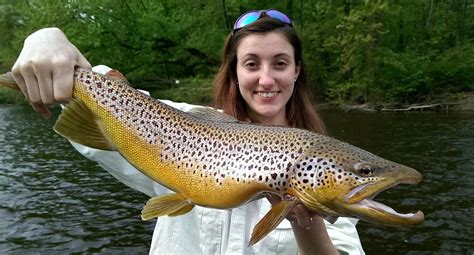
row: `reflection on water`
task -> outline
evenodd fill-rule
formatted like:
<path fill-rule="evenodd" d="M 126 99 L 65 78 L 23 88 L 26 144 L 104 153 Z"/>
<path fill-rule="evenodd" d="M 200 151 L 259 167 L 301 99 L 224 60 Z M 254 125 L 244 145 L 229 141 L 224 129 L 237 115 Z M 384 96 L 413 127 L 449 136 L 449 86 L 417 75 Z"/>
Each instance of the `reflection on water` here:
<path fill-rule="evenodd" d="M 52 131 L 53 120 L 43 121 L 28 107 L 0 106 L 0 220 L 0 254 L 11 253 L 63 253 L 67 252 L 112 253 L 116 252 L 138 254 L 147 253 L 151 238 L 154 222 L 143 222 L 140 218 L 140 210 L 148 197 L 124 186 L 104 171 L 75 152 L 67 142 Z M 426 222 L 417 227 L 402 229 L 375 226 L 371 224 L 359 223 L 359 231 L 365 250 L 370 254 L 384 253 L 393 254 L 414 254 L 438 252 L 445 253 L 469 253 L 474 246 L 473 214 L 474 202 L 472 198 L 474 186 L 474 113 L 360 113 L 324 112 L 323 116 L 332 135 L 394 161 L 408 165 L 420 171 L 425 178 L 418 186 L 402 185 L 379 195 L 377 199 L 402 212 L 412 212 L 421 208 L 427 216 Z"/>

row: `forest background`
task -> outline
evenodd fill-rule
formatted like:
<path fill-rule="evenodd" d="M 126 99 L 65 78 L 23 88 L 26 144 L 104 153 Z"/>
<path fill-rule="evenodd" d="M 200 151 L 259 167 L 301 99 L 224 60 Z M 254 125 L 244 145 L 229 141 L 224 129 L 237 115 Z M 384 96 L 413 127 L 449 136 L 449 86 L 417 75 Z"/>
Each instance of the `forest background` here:
<path fill-rule="evenodd" d="M 212 78 L 219 66 L 223 44 L 235 21 L 241 14 L 249 10 L 275 8 L 290 15 L 302 40 L 306 64 L 314 93 L 321 100 L 337 104 L 359 104 L 370 103 L 395 105 L 432 102 L 444 96 L 474 91 L 474 0 L 392 0 L 378 1 L 338 0 L 236 1 L 216 0 L 204 1 L 164 0 L 160 1 L 146 0 L 77 0 L 57 1 L 39 0 L 17 1 L 0 0 L 0 72 L 10 71 L 22 47 L 24 39 L 35 30 L 45 27 L 55 26 L 60 28 L 93 65 L 105 64 L 124 73 L 134 86 L 152 91 L 153 96 L 191 103 L 210 104 L 212 89 Z M 14 98 L 1 91 L 0 102 L 6 102 Z"/>

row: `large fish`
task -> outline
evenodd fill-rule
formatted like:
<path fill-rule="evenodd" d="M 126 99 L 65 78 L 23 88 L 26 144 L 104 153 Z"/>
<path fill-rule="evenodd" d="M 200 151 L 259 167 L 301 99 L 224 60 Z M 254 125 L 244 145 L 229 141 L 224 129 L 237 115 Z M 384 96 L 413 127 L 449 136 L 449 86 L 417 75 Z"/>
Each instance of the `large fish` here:
<path fill-rule="evenodd" d="M 414 169 L 381 158 L 361 149 L 329 137 L 302 129 L 244 123 L 210 108 L 202 108 L 189 112 L 182 112 L 147 96 L 131 87 L 123 76 L 117 71 L 111 71 L 106 76 L 86 70 L 75 69 L 73 99 L 61 113 L 54 127 L 56 132 L 68 139 L 96 149 L 117 151 L 136 168 L 157 182 L 171 189 L 176 193 L 150 198 L 142 212 L 142 218 L 146 220 L 164 215 L 176 216 L 187 213 L 196 205 L 221 209 L 238 207 L 269 192 L 282 198 L 260 221 L 253 230 L 250 246 L 263 238 L 279 224 L 294 206 L 301 203 L 309 209 L 332 219 L 339 216 L 355 217 L 368 222 L 391 226 L 410 226 L 423 222 L 424 216 L 422 212 L 403 214 L 371 199 L 377 194 L 400 183 L 416 184 L 422 179 L 421 174 Z M 17 87 L 10 73 L 0 77 L 0 84 L 12 88 Z"/>

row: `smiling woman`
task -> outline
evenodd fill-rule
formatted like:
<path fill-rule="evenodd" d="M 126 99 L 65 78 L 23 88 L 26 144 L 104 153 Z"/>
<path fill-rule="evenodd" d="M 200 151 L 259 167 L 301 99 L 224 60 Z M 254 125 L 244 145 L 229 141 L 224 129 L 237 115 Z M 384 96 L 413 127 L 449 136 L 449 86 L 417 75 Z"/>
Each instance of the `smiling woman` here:
<path fill-rule="evenodd" d="M 283 35 L 278 33 L 260 34 L 245 37 L 238 48 L 237 59 L 237 77 L 239 85 L 239 91 L 246 102 L 249 119 L 253 122 L 265 124 L 288 126 L 288 120 L 286 116 L 286 105 L 293 93 L 294 89 L 294 85 L 299 73 L 299 66 L 295 62 L 293 49 L 289 43 Z"/>
<path fill-rule="evenodd" d="M 223 60 L 214 83 L 215 106 L 228 114 L 241 120 L 274 125 L 297 127 L 320 133 L 325 133 L 324 125 L 313 107 L 308 89 L 302 56 L 301 43 L 290 19 L 284 14 L 275 10 L 249 12 L 237 20 L 233 30 L 228 36 L 224 47 Z M 160 217 L 157 222 L 149 253 L 210 254 L 252 254 L 259 253 L 288 254 L 305 253 L 335 254 L 337 250 L 353 254 L 364 254 L 355 227 L 356 220 L 341 217 L 336 223 L 326 225 L 322 218 L 301 204 L 296 205 L 284 215 L 292 222 L 284 221 L 264 239 L 253 246 L 247 246 L 251 236 L 251 228 L 272 206 L 267 199 L 259 199 L 230 210 L 216 210 L 211 208 L 197 207 L 181 217 Z M 49 116 L 47 105 L 55 101 L 67 101 L 71 99 L 73 88 L 71 77 L 75 67 L 90 69 L 90 64 L 59 29 L 52 28 L 38 31 L 27 38 L 23 49 L 12 70 L 18 84 L 35 109 L 44 116 Z M 170 192 L 166 187 L 157 183 L 136 169 L 119 153 L 95 149 L 79 144 L 74 144 L 75 148 L 88 158 L 97 162 L 114 176 L 127 185 L 151 196 L 163 195 Z M 198 106 L 179 104 L 167 101 L 166 104 L 184 111 L 190 111 Z M 105 74 L 111 69 L 102 65 L 93 70 Z M 291 142 L 289 138 L 280 140 L 277 134 L 276 143 Z M 278 203 L 281 197 L 269 199 L 273 203 Z M 162 142 L 167 137 L 160 137 L 156 142 Z M 252 135 L 241 140 L 252 140 Z M 264 158 L 267 152 L 262 151 Z M 226 170 L 218 168 L 214 171 Z M 183 138 L 178 135 L 175 139 Z"/>
<path fill-rule="evenodd" d="M 276 40 L 280 43 L 280 51 L 286 46 L 283 52 L 277 52 L 270 49 L 276 46 L 268 41 L 260 39 L 253 44 L 247 42 L 249 49 L 254 48 L 251 53 L 258 57 L 264 52 L 256 51 L 256 46 L 268 53 L 272 51 L 275 59 L 280 53 L 284 53 L 293 59 L 286 59 L 287 63 L 294 65 L 294 68 L 288 68 L 289 72 L 295 72 L 284 79 L 290 79 L 294 85 L 293 90 L 285 106 L 285 113 L 288 125 L 296 127 L 303 128 L 320 133 L 326 133 L 325 127 L 313 105 L 312 94 L 308 87 L 307 76 L 303 61 L 301 41 L 290 23 L 265 16 L 246 26 L 235 31 L 228 35 L 225 43 L 222 63 L 214 81 L 214 107 L 221 109 L 228 114 L 236 117 L 237 119 L 245 121 L 251 120 L 249 117 L 248 106 L 241 93 L 239 84 L 242 77 L 238 78 L 238 50 L 242 50 L 242 41 L 245 41 L 250 35 L 250 40 L 265 37 Z M 272 62 L 273 71 L 277 71 L 277 66 L 282 63 Z"/>

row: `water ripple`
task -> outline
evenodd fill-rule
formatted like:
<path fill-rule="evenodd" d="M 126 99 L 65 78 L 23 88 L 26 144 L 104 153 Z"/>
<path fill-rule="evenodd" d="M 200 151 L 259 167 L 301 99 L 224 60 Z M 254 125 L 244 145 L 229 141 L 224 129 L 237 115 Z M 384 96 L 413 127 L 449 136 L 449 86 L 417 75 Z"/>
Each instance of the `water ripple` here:
<path fill-rule="evenodd" d="M 70 145 L 51 130 L 53 120 L 42 120 L 27 107 L 0 106 L 0 206 L 0 254 L 60 254 L 69 253 L 142 254 L 148 252 L 154 223 L 140 221 L 140 211 L 147 197 L 121 184 L 94 163 L 86 160 L 73 150 Z M 474 202 L 472 198 L 474 191 L 474 113 L 394 113 L 380 114 L 325 112 L 323 116 L 332 135 L 387 158 L 413 167 L 423 173 L 424 179 L 418 186 L 402 185 L 378 195 L 377 200 L 393 207 L 400 212 L 412 212 L 422 208 L 426 215 L 426 220 L 422 225 L 411 228 L 391 228 L 360 222 L 358 227 L 364 248 L 370 254 L 447 254 L 456 253 L 465 254 L 471 252 L 474 247 Z"/>

